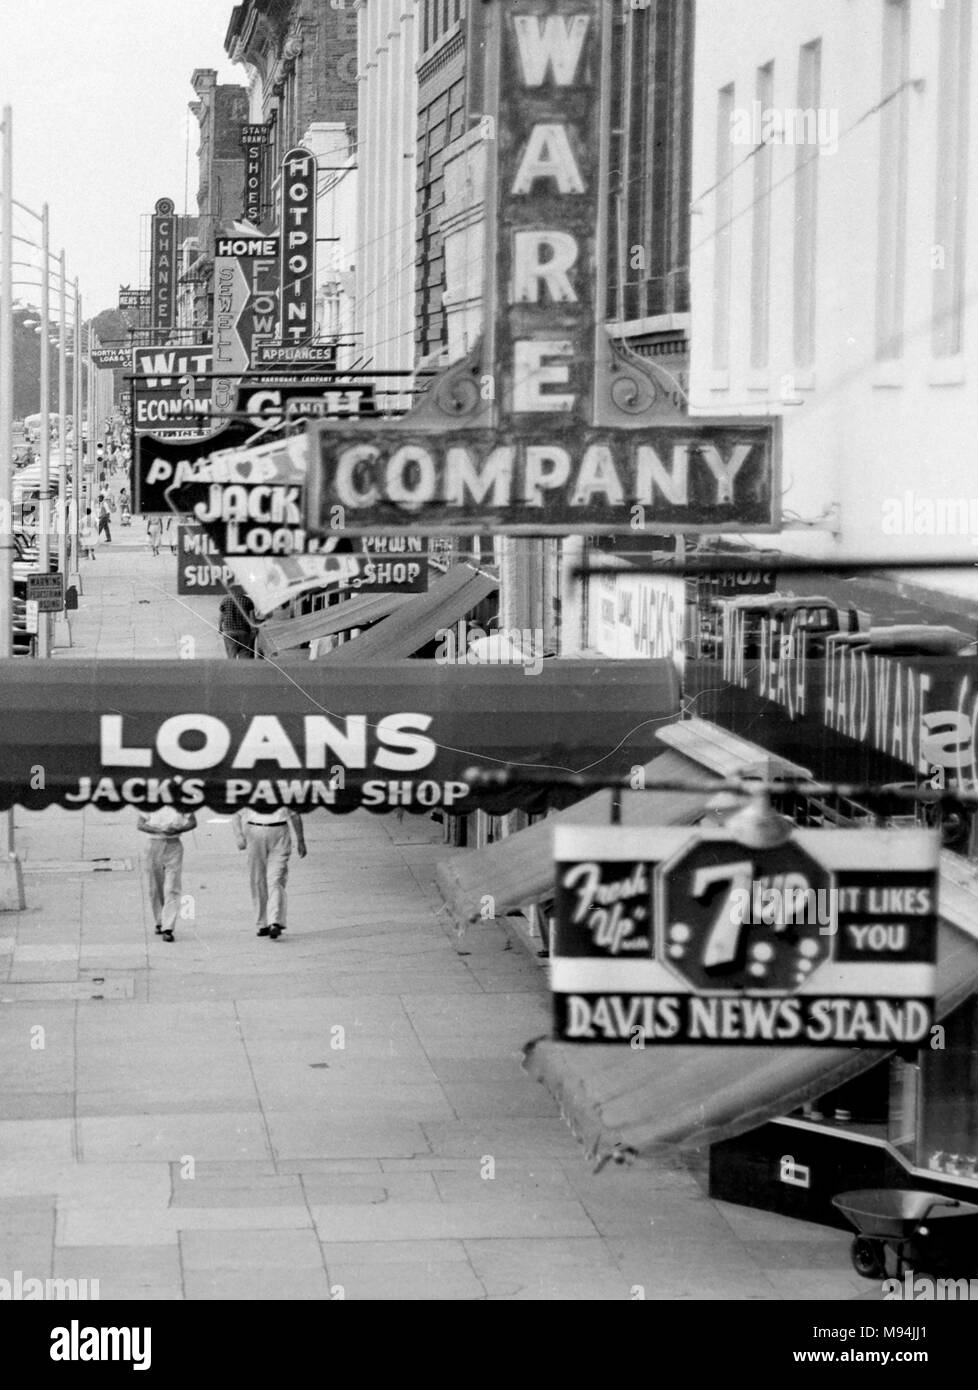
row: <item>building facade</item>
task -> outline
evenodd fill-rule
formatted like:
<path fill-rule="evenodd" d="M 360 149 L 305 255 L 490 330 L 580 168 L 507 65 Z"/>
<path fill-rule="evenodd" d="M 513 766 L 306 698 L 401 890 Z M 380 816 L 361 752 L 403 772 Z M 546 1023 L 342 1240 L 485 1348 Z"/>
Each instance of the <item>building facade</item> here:
<path fill-rule="evenodd" d="M 358 114 L 359 154 L 357 218 L 359 249 L 356 265 L 356 341 L 365 365 L 378 370 L 412 371 L 415 357 L 415 178 L 417 155 L 418 100 L 417 60 L 418 28 L 415 0 L 362 0 L 358 7 Z"/>
<path fill-rule="evenodd" d="M 241 124 L 247 120 L 248 94 L 242 85 L 218 83 L 216 70 L 196 69 L 190 81 L 197 95 L 189 107 L 199 126 L 196 246 L 182 242 L 184 267 L 178 283 L 179 322 L 209 335 L 213 313 L 213 240 L 222 226 L 240 219 L 245 181 L 245 159 L 240 137 Z"/>
<path fill-rule="evenodd" d="M 978 32 L 968 0 L 857 0 L 843 7 L 828 3 L 785 8 L 772 0 L 735 4 L 700 0 L 696 23 L 711 39 L 696 50 L 691 267 L 694 287 L 691 398 L 693 411 L 781 415 L 784 427 L 783 546 L 808 553 L 876 556 L 936 551 L 943 499 L 967 498 L 972 490 L 967 445 L 978 423 L 978 261 L 966 235 L 978 215 L 978 104 L 974 99 Z"/>

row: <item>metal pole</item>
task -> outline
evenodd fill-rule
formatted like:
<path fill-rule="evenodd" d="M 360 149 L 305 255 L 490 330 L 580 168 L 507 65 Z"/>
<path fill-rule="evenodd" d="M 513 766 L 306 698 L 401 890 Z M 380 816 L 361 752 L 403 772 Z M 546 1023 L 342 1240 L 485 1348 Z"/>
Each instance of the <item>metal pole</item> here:
<path fill-rule="evenodd" d="M 49 208 L 45 202 L 42 209 L 42 249 L 41 316 L 40 407 L 41 419 L 40 462 L 40 513 L 39 568 L 42 575 L 50 572 L 50 537 L 52 512 L 50 494 L 50 326 Z M 51 656 L 51 614 L 39 615 L 38 630 L 38 656 L 44 658 Z"/>
<path fill-rule="evenodd" d="M 0 658 L 11 659 L 13 650 L 13 513 L 12 509 L 14 380 L 13 363 L 13 265 L 12 112 L 9 105 L 3 108 L 2 164 L 2 210 L 0 216 L 2 227 L 2 254 L 0 268 L 0 413 Z M 15 850 L 14 812 L 12 808 L 0 815 L 0 909 L 21 911 L 25 906 L 22 872 Z"/>
<path fill-rule="evenodd" d="M 61 465 L 59 484 L 59 570 L 63 575 L 67 575 L 67 489 L 68 481 L 67 458 L 67 414 L 66 335 L 66 282 L 65 253 L 63 247 L 60 254 L 59 310 L 60 318 L 59 351 L 59 438 Z"/>
<path fill-rule="evenodd" d="M 0 412 L 0 659 L 12 656 L 13 544 L 12 486 L 13 482 L 13 280 L 12 110 L 5 105 L 3 113 L 2 158 L 2 269 L 0 273 Z M 8 854 L 12 849 L 12 843 L 6 846 Z"/>
<path fill-rule="evenodd" d="M 82 378 L 81 327 L 82 300 L 79 290 L 78 277 L 74 279 L 74 370 L 73 381 L 74 445 L 72 503 L 70 511 L 71 522 L 71 564 L 73 573 L 79 570 L 79 514 L 81 505 L 83 468 L 82 461 L 84 450 L 84 428 Z"/>

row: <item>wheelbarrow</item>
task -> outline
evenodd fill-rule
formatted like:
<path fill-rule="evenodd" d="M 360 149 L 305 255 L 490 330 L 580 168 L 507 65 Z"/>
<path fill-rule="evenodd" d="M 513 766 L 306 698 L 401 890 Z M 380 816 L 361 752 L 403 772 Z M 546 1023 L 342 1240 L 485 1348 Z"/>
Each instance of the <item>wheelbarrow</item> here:
<path fill-rule="evenodd" d="M 896 1276 L 900 1278 L 906 1269 L 918 1261 L 924 1269 L 932 1262 L 940 1265 L 967 1230 L 970 1236 L 978 1227 L 960 1219 L 978 1217 L 978 1206 L 933 1192 L 902 1189 L 867 1189 L 841 1193 L 832 1198 L 832 1203 L 859 1232 L 850 1249 L 852 1264 L 858 1274 L 868 1279 L 882 1279 L 887 1276 L 886 1251 L 892 1248 L 896 1257 Z"/>

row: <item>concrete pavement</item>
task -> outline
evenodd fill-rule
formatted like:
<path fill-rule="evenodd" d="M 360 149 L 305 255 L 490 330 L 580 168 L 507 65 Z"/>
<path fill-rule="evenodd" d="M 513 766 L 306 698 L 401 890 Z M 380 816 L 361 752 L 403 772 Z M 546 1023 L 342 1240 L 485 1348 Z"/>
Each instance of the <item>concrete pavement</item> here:
<path fill-rule="evenodd" d="M 244 863 L 225 819 L 203 813 L 197 832 L 185 837 L 184 904 L 172 946 L 155 937 L 141 874 L 135 812 L 61 811 L 15 815 L 29 908 L 0 920 L 0 1277 L 98 1279 L 101 1299 L 484 1299 L 841 1300 L 875 1295 L 850 1269 L 846 1234 L 708 1200 L 701 1164 L 667 1154 L 651 1165 L 593 1173 L 548 1095 L 519 1070 L 522 1045 L 549 1028 L 545 971 L 506 927 L 490 923 L 458 940 L 440 909 L 432 866 L 451 852 L 427 818 L 307 816 L 308 858 L 292 861 L 289 929 L 277 943 L 254 936 Z M 72 622 L 74 645 L 54 657 L 220 655 L 216 599 L 178 600 L 173 555 L 150 556 L 134 518 L 139 545 L 112 542 L 82 566 L 84 596 Z"/>

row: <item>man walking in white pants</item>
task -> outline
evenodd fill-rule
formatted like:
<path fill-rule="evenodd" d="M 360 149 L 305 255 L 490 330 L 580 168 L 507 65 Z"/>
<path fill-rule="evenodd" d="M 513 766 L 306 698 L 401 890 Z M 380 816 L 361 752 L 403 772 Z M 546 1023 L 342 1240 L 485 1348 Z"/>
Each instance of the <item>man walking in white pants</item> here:
<path fill-rule="evenodd" d="M 256 912 L 257 935 L 277 939 L 287 925 L 287 903 L 286 888 L 292 844 L 291 833 L 295 836 L 296 848 L 300 859 L 306 856 L 306 848 L 301 818 L 286 806 L 274 812 L 262 813 L 248 809 L 235 813 L 232 822 L 239 850 L 247 850 L 251 894 Z"/>
<path fill-rule="evenodd" d="M 183 847 L 179 836 L 197 827 L 195 813 L 184 814 L 167 805 L 148 815 L 142 814 L 138 817 L 137 828 L 151 838 L 146 853 L 146 864 L 149 883 L 150 903 L 155 925 L 155 932 L 166 942 L 174 942 L 174 930 L 181 903 Z"/>

